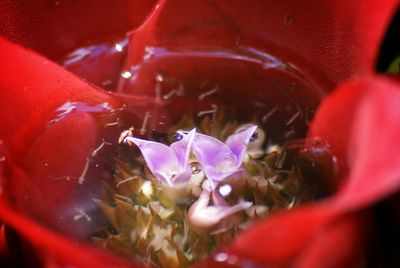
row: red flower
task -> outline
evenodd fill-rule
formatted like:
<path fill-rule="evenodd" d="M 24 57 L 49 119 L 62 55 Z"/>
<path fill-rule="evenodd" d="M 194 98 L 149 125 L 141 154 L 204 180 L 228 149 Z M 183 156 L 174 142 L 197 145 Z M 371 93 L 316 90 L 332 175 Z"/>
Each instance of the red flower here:
<path fill-rule="evenodd" d="M 140 64 L 149 52 L 146 48 L 190 49 L 199 48 L 233 50 L 244 47 L 270 53 L 300 69 L 318 87 L 333 92 L 321 104 L 309 130 L 309 149 L 314 150 L 320 141 L 326 142 L 338 161 L 339 174 L 329 182 L 337 190 L 329 198 L 317 203 L 274 215 L 240 235 L 234 243 L 222 253 L 227 265 L 234 260 L 238 264 L 251 262 L 274 266 L 325 267 L 350 267 L 363 264 L 367 250 L 379 237 L 376 205 L 399 191 L 400 185 L 400 113 L 396 107 L 400 104 L 399 83 L 387 78 L 373 75 L 382 39 L 398 5 L 398 1 L 332 1 L 324 3 L 317 1 L 297 2 L 273 1 L 161 1 L 142 24 L 143 19 L 154 3 L 134 1 L 97 1 L 95 5 L 89 1 L 44 1 L 36 5 L 18 1 L 1 3 L 0 33 L 16 44 L 0 38 L 0 119 L 0 156 L 6 157 L 1 166 L 2 195 L 0 206 L 0 220 L 15 230 L 27 242 L 24 252 L 36 257 L 38 262 L 46 267 L 131 267 L 135 265 L 89 246 L 80 239 L 94 226 L 89 223 L 78 226 L 70 218 L 61 218 L 87 201 L 93 193 L 78 190 L 88 157 L 103 138 L 114 135 L 98 128 L 98 120 L 89 110 L 107 102 L 115 110 L 128 103 L 135 114 L 133 121 L 142 119 L 146 109 L 161 109 L 152 96 L 157 83 L 153 78 L 159 68 L 166 69 L 185 84 L 197 79 L 190 74 L 195 73 L 230 86 L 232 94 L 225 100 L 235 104 L 244 103 L 249 98 L 242 90 L 260 97 L 265 90 L 271 99 L 260 100 L 272 103 L 281 97 L 269 91 L 275 84 L 284 85 L 289 77 L 299 83 L 300 92 L 293 94 L 305 105 L 313 105 L 319 98 L 307 91 L 308 87 L 286 70 L 275 71 L 263 70 L 263 80 L 253 76 L 259 66 L 253 62 L 231 66 L 232 61 L 199 58 L 192 54 L 177 57 L 168 53 L 140 66 L 136 79 L 118 85 L 118 94 L 110 94 L 68 72 L 47 58 L 55 59 L 91 40 L 99 40 L 112 35 L 120 35 L 130 29 L 138 29 L 130 34 L 129 54 L 124 66 Z M 88 105 L 76 113 L 71 113 L 50 125 L 55 110 L 68 102 L 82 102 Z M 98 84 L 109 66 L 121 65 L 121 59 L 112 58 L 103 71 L 94 72 L 88 79 Z M 193 103 L 176 101 L 173 112 L 178 113 Z M 219 258 L 198 264 L 216 266 Z M 384 206 L 388 210 L 396 200 L 390 200 Z M 96 185 L 95 179 L 90 179 L 85 184 Z M 67 173 L 69 179 L 57 180 Z M 79 68 L 71 67 L 78 74 Z"/>

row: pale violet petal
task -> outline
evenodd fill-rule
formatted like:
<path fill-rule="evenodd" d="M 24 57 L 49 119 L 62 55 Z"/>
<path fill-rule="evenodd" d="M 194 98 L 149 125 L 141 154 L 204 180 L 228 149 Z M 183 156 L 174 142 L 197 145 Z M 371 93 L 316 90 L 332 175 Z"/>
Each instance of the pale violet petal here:
<path fill-rule="evenodd" d="M 234 134 L 228 137 L 228 138 L 225 144 L 217 139 L 207 135 L 196 133 L 193 143 L 193 151 L 197 159 L 202 166 L 207 178 L 214 182 L 218 182 L 231 175 L 239 171 L 245 154 L 247 145 L 251 137 L 254 133 L 257 127 L 258 126 L 252 125 L 250 127 L 243 131 Z M 185 137 L 188 137 L 188 133 L 183 131 L 177 132 Z"/>
<path fill-rule="evenodd" d="M 160 143 L 149 141 L 144 140 L 132 137 L 128 137 L 125 139 L 137 145 L 141 152 L 151 172 L 159 179 L 168 180 L 182 172 L 182 168 L 174 151 L 170 147 Z"/>
<path fill-rule="evenodd" d="M 232 175 L 242 171 L 240 165 L 229 171 L 222 171 L 222 172 L 217 170 L 212 166 L 207 166 L 203 167 L 204 172 L 208 178 L 214 182 L 218 182 Z"/>
<path fill-rule="evenodd" d="M 190 169 L 185 169 L 179 174 L 172 178 L 172 184 L 179 184 L 187 182 L 191 177 L 192 173 Z"/>
<path fill-rule="evenodd" d="M 205 180 L 204 180 L 202 184 L 202 188 L 204 192 L 205 191 L 211 192 L 215 190 L 215 187 L 213 181 L 209 179 Z"/>
<path fill-rule="evenodd" d="M 182 168 L 183 169 L 187 169 L 189 163 L 189 159 L 191 151 L 194 138 L 196 133 L 196 129 L 192 129 L 189 133 L 183 135 L 181 134 L 183 137 L 182 139 L 178 141 L 171 144 L 170 146 L 175 153 L 176 156 Z M 178 134 L 180 134 L 179 131 Z"/>
<path fill-rule="evenodd" d="M 251 125 L 250 127 L 245 130 L 241 131 L 229 136 L 226 141 L 225 143 L 236 157 L 238 162 L 241 164 L 245 155 L 246 149 L 249 142 L 257 127 L 256 125 Z"/>
<path fill-rule="evenodd" d="M 197 159 L 203 167 L 210 166 L 214 168 L 216 172 L 221 173 L 230 173 L 238 169 L 237 157 L 234 155 L 229 147 L 220 141 L 212 137 L 205 135 L 197 133 L 194 139 L 193 144 L 193 151 Z M 208 175 L 206 171 L 206 175 Z"/>

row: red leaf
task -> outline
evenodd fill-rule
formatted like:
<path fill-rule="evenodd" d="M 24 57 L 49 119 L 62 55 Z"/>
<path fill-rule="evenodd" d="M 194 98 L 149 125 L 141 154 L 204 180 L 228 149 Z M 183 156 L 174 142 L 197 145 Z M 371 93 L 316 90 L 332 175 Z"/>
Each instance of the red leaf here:
<path fill-rule="evenodd" d="M 356 209 L 360 207 L 368 206 L 400 190 L 400 185 L 400 111 L 399 107 L 400 103 L 400 84 L 389 80 L 379 79 L 365 79 L 355 84 L 347 90 L 351 90 L 358 87 L 363 89 L 363 94 L 360 98 L 359 105 L 352 128 L 352 133 L 349 138 L 348 151 L 348 158 L 351 171 L 348 180 L 342 189 L 341 193 L 340 202 L 342 206 Z"/>
<path fill-rule="evenodd" d="M 319 235 L 319 230 L 332 219 L 332 215 L 329 210 L 330 203 L 322 203 L 322 204 L 300 208 L 289 212 L 277 214 L 253 226 L 249 230 L 238 236 L 233 245 L 228 248 L 241 257 L 263 263 L 278 266 L 287 264 L 301 252 L 310 242 L 314 238 Z"/>
<path fill-rule="evenodd" d="M 310 129 L 310 137 L 320 137 L 328 143 L 338 160 L 341 172 L 337 178 L 336 185 L 345 183 L 340 194 L 339 205 L 346 208 L 355 208 L 368 205 L 397 191 L 400 186 L 400 157 L 398 153 L 400 149 L 400 112 L 398 108 L 400 101 L 399 84 L 389 79 L 377 78 L 364 78 L 364 79 L 346 83 L 339 87 L 336 92 L 326 99 L 317 113 Z"/>
<path fill-rule="evenodd" d="M 232 246 L 233 251 L 239 256 L 261 262 L 265 264 L 280 265 L 286 264 L 300 256 L 299 265 L 317 265 L 323 261 L 324 252 L 331 250 L 340 241 L 346 241 L 352 245 L 358 243 L 359 234 L 356 230 L 359 224 L 359 220 L 352 220 L 352 214 L 385 198 L 400 190 L 400 157 L 398 153 L 400 149 L 400 89 L 399 84 L 390 80 L 381 78 L 367 78 L 347 83 L 337 89 L 321 106 L 311 126 L 310 138 L 321 138 L 330 144 L 332 150 L 347 168 L 347 172 L 341 172 L 342 179 L 341 189 L 330 199 L 322 203 L 293 210 L 285 213 L 277 214 L 255 225 L 248 231 L 240 235 Z M 359 248 L 354 246 L 341 249 L 343 255 L 337 255 L 336 261 L 350 262 L 359 256 Z M 257 247 L 253 247 L 255 241 L 257 241 Z"/>
<path fill-rule="evenodd" d="M 138 1 L 134 0 L 120 0 L 116 1 L 100 0 L 93 1 L 87 0 L 42 0 L 38 2 L 27 2 L 23 0 L 18 0 L 14 1 L 4 1 L 0 2 L 0 10 L 2 10 L 2 15 L 0 18 L 0 34 L 5 36 L 14 41 L 36 50 L 45 55 L 52 58 L 61 56 L 70 51 L 86 44 L 92 40 L 103 40 L 112 36 L 124 36 L 126 32 L 140 25 L 143 20 L 154 4 L 155 0 Z"/>
<path fill-rule="evenodd" d="M 301 252 L 301 255 L 294 266 L 298 268 L 324 267 L 328 268 L 343 267 L 361 267 L 365 262 L 365 251 L 367 238 L 370 233 L 366 231 L 369 226 L 367 215 L 354 214 L 356 215 L 348 215 L 333 222 L 324 229 L 312 243 Z"/>
<path fill-rule="evenodd" d="M 49 253 L 62 263 L 82 268 L 89 267 L 102 267 L 107 268 L 111 266 L 114 267 L 125 268 L 129 267 L 133 268 L 138 266 L 106 253 L 81 243 L 75 240 L 68 239 L 55 233 L 31 220 L 28 219 L 15 212 L 9 208 L 8 204 L 1 200 L 0 203 L 0 218 L 5 219 L 4 223 L 13 227 L 19 233 L 44 252 Z"/>
<path fill-rule="evenodd" d="M 92 104 L 96 104 L 105 102 L 116 103 L 110 96 L 86 83 L 47 59 L 34 53 L 2 39 L 0 39 L 0 51 L 2 55 L 2 62 L 0 65 L 0 118 L 2 118 L 2 123 L 0 127 L 0 135 L 5 142 L 13 158 L 18 162 L 22 162 L 33 142 L 44 129 L 46 124 L 54 117 L 54 111 L 63 104 L 69 101 L 81 101 Z"/>
<path fill-rule="evenodd" d="M 175 49 L 180 48 L 192 48 L 207 47 L 222 51 L 233 48 L 244 47 L 255 48 L 289 61 L 303 70 L 318 84 L 328 89 L 354 74 L 372 73 L 373 71 L 381 40 L 398 4 L 398 0 L 391 0 L 383 2 L 375 0 L 361 1 L 350 1 L 340 0 L 324 2 L 316 1 L 233 1 L 225 0 L 216 2 L 200 0 L 183 1 L 175 0 L 164 0 L 139 29 L 132 33 L 129 62 L 127 66 L 132 66 L 142 61 L 145 53 L 145 47 L 157 46 Z"/>
<path fill-rule="evenodd" d="M 384 2 L 373 0 L 351 2 L 340 0 L 323 3 L 316 1 L 301 2 L 273 1 L 184 1 L 162 1 L 159 9 L 154 12 L 147 22 L 132 35 L 130 64 L 141 63 L 146 46 L 187 47 L 199 45 L 222 48 L 249 47 L 272 53 L 300 67 L 316 84 L 329 88 L 352 75 L 372 72 L 380 42 L 390 18 L 398 6 L 398 1 L 390 0 Z M 231 248 L 237 255 L 272 264 L 283 264 L 300 257 L 298 263 L 306 266 L 320 263 L 322 256 L 333 244 L 344 241 L 356 244 L 358 220 L 351 212 L 368 206 L 397 191 L 400 186 L 399 128 L 400 112 L 396 109 L 400 102 L 398 84 L 378 78 L 372 78 L 346 84 L 326 100 L 317 115 L 311 128 L 310 137 L 320 136 L 330 144 L 339 161 L 341 182 L 333 182 L 343 188 L 330 200 L 322 203 L 275 215 L 242 234 Z M 3 61 L 0 65 L 0 117 L 3 121 L 0 127 L 0 135 L 4 140 L 15 162 L 10 166 L 12 178 L 17 184 L 33 180 L 17 165 L 26 162 L 25 154 L 44 130 L 55 109 L 67 101 L 83 101 L 88 103 L 113 102 L 111 97 L 80 80 L 44 58 L 0 39 L 0 50 Z M 92 38 L 125 31 L 127 25 L 137 25 L 152 3 L 142 7 L 139 17 L 124 16 L 121 21 L 110 21 L 115 14 L 107 2 L 93 8 L 94 13 L 83 27 L 76 27 L 77 20 L 71 19 L 87 13 L 88 2 L 83 1 L 80 9 L 63 1 L 69 7 L 59 13 L 50 8 L 50 2 L 45 1 L 43 6 L 23 6 L 21 2 L 6 3 L 5 21 L 0 28 L 7 36 L 53 56 L 80 45 Z M 109 267 L 111 263 L 125 265 L 122 261 L 65 238 L 16 213 L 4 202 L 0 206 L 0 218 L 45 251 L 53 253 L 64 262 L 79 266 Z M 57 169 L 62 160 L 45 147 L 56 145 L 56 136 L 80 122 L 76 118 L 50 132 L 38 144 L 31 160 L 39 164 L 41 156 L 54 158 Z M 80 158 L 87 153 L 96 135 L 91 130 L 94 122 L 84 115 L 82 131 L 88 131 L 87 147 L 70 151 L 71 155 L 77 154 Z M 340 260 L 348 260 L 356 251 L 348 247 Z M 81 159 L 69 167 L 77 171 L 83 163 Z M 33 174 L 47 173 L 35 166 Z M 78 139 L 71 134 L 71 142 L 76 143 Z M 118 10 L 130 14 L 122 5 Z"/>

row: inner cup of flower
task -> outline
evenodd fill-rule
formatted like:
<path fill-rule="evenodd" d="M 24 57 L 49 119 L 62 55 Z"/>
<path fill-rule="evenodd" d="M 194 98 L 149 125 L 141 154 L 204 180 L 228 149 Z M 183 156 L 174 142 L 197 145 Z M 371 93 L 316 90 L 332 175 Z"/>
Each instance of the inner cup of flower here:
<path fill-rule="evenodd" d="M 254 221 L 267 217 L 275 211 L 290 209 L 323 196 L 327 191 L 318 183 L 318 159 L 327 155 L 302 156 L 302 141 L 307 131 L 308 124 L 321 97 L 320 90 L 313 87 L 301 72 L 277 59 L 278 65 L 266 65 L 273 57 L 264 58 L 253 51 L 230 51 L 223 54 L 206 51 L 163 51 L 159 53 L 154 49 L 153 54 L 128 77 L 124 72 L 121 79 L 134 79 L 121 83 L 130 92 L 142 94 L 140 86 L 151 76 L 151 93 L 160 104 L 162 110 L 146 112 L 141 124 L 126 125 L 119 135 L 119 144 L 115 148 L 110 176 L 104 183 L 105 195 L 94 200 L 108 222 L 91 234 L 91 242 L 121 255 L 143 263 L 164 267 L 184 267 L 206 258 L 216 249 L 229 245 L 239 233 L 249 228 Z M 179 109 L 174 101 L 191 104 Z M 129 104 L 125 111 L 129 117 Z M 189 62 L 185 69 L 180 66 Z"/>
<path fill-rule="evenodd" d="M 74 113 L 89 113 L 96 119 L 99 138 L 96 148 L 88 157 L 81 175 L 74 179 L 68 175 L 50 174 L 32 187 L 42 196 L 60 185 L 62 180 L 73 194 L 48 205 L 54 210 L 35 205 L 29 212 L 31 216 L 57 231 L 77 239 L 89 241 L 95 245 L 136 262 L 163 267 L 185 267 L 206 258 L 215 250 L 229 245 L 237 235 L 249 228 L 255 221 L 268 218 L 273 212 L 289 209 L 324 196 L 328 191 L 322 184 L 324 173 L 320 169 L 330 168 L 323 159 L 330 158 L 328 150 L 304 150 L 303 143 L 308 125 L 323 94 L 301 71 L 277 58 L 254 49 L 174 49 L 151 47 L 145 50 L 152 53 L 136 66 L 123 66 L 115 78 L 112 73 L 105 81 L 113 81 L 108 89 L 128 95 L 113 95 L 124 105 L 112 108 L 107 102 L 96 106 L 85 103 L 67 103 L 58 109 L 49 126 L 55 125 Z M 67 58 L 63 65 L 68 69 L 91 71 L 91 55 L 85 57 Z M 150 97 L 150 104 L 130 100 L 128 94 Z M 90 80 L 101 86 L 104 80 Z"/>

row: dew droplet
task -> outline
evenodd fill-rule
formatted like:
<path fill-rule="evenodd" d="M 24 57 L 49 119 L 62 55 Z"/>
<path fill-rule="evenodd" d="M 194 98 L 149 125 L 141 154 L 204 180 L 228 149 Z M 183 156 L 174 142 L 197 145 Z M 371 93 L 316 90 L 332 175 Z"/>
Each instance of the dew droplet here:
<path fill-rule="evenodd" d="M 231 185 L 227 184 L 222 185 L 219 189 L 219 193 L 222 195 L 220 196 L 226 197 L 231 193 L 232 189 Z"/>
<path fill-rule="evenodd" d="M 125 71 L 121 73 L 121 76 L 126 79 L 129 79 L 132 75 L 132 73 L 128 71 Z"/>
<path fill-rule="evenodd" d="M 179 134 L 180 133 L 175 133 L 173 137 L 173 139 L 175 142 L 179 141 L 183 139 L 183 135 Z"/>
<path fill-rule="evenodd" d="M 227 261 L 229 256 L 228 255 L 227 253 L 219 253 L 214 256 L 214 260 L 218 262 L 225 262 Z"/>
<path fill-rule="evenodd" d="M 115 48 L 118 52 L 122 52 L 123 48 L 122 48 L 121 44 L 117 43 L 116 45 L 115 43 Z"/>
<path fill-rule="evenodd" d="M 202 168 L 201 169 L 201 164 L 198 162 L 192 162 L 191 164 L 190 162 L 190 167 L 192 174 L 197 174 L 201 172 Z"/>
<path fill-rule="evenodd" d="M 229 172 L 233 170 L 236 166 L 236 158 L 234 154 L 230 152 L 223 154 L 222 160 L 218 165 L 216 169 L 220 172 Z"/>
<path fill-rule="evenodd" d="M 259 132 L 256 130 L 250 138 L 249 142 L 254 142 L 258 139 L 259 135 Z"/>
<path fill-rule="evenodd" d="M 224 155 L 223 161 L 224 165 L 226 165 L 228 167 L 234 166 L 236 164 L 235 162 L 235 158 L 233 154 L 229 152 Z"/>
<path fill-rule="evenodd" d="M 158 82 L 164 82 L 165 79 L 164 79 L 163 75 L 159 74 L 157 74 L 155 80 Z"/>

